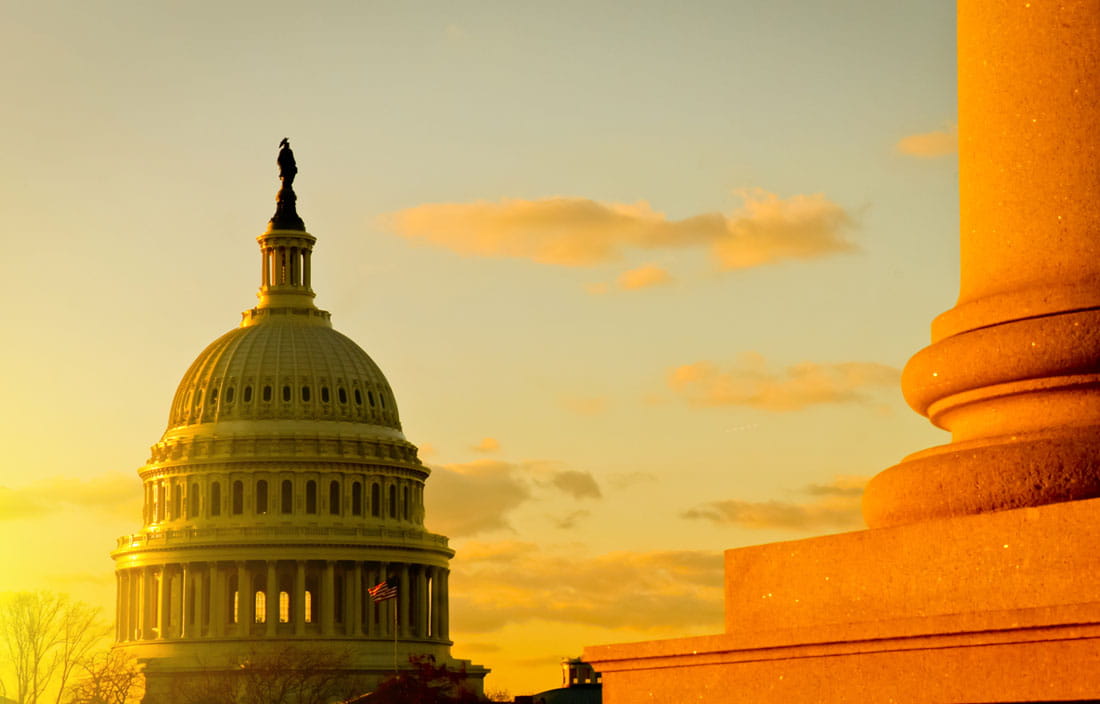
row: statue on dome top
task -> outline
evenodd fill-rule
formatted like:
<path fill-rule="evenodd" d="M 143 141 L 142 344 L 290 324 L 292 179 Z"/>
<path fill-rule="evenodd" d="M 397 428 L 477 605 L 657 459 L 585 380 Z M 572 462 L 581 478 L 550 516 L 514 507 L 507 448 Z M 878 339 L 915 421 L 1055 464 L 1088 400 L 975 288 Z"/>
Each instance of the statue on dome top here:
<path fill-rule="evenodd" d="M 277 161 L 280 171 L 280 177 L 285 187 L 291 187 L 297 172 L 296 162 L 290 146 L 288 138 L 283 138 L 279 145 L 280 149 L 278 154 Z"/>

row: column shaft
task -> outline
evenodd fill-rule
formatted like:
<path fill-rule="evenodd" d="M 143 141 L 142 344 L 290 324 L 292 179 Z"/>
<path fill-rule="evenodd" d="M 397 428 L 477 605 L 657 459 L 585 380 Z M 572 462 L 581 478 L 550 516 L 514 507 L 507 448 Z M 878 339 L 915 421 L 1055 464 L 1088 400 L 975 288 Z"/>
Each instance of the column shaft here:
<path fill-rule="evenodd" d="M 279 598 L 280 593 L 279 590 L 276 561 L 272 560 L 267 562 L 266 586 L 266 625 L 265 632 L 267 636 L 272 636 L 276 635 L 280 609 Z"/>
<path fill-rule="evenodd" d="M 301 636 L 305 634 L 305 603 L 306 581 L 305 570 L 306 566 L 304 561 L 300 560 L 295 562 L 295 576 L 294 591 L 291 602 L 294 624 L 294 635 Z"/>
<path fill-rule="evenodd" d="M 325 561 L 323 566 L 321 592 L 321 630 L 323 635 L 334 635 L 334 606 L 335 594 L 334 561 Z"/>

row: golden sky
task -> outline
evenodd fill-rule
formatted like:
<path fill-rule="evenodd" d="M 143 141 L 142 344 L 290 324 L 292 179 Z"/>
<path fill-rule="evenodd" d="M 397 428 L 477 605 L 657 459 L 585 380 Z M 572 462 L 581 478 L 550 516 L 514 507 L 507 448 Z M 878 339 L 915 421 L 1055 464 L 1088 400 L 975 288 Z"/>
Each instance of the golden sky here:
<path fill-rule="evenodd" d="M 116 537 L 140 528 L 138 468 L 163 430 L 172 392 L 191 360 L 253 304 L 260 269 L 255 241 L 273 210 L 276 144 L 288 135 L 298 157 L 298 208 L 317 241 L 313 280 L 319 306 L 381 366 L 396 393 L 406 434 L 435 472 L 428 484 L 428 523 L 456 547 L 451 609 L 455 654 L 494 668 L 487 687 L 529 693 L 558 685 L 558 660 L 591 645 L 721 631 L 721 551 L 726 548 L 858 528 L 861 482 L 906 454 L 947 439 L 903 405 L 898 370 L 927 340 L 928 323 L 954 303 L 958 268 L 953 2 L 731 0 L 672 6 L 664 3 L 118 2 L 27 3 L 6 7 L 0 29 L 0 126 L 7 137 L 0 186 L 6 288 L 3 401 L 0 405 L 0 592 L 49 587 L 113 610 L 112 548 Z"/>

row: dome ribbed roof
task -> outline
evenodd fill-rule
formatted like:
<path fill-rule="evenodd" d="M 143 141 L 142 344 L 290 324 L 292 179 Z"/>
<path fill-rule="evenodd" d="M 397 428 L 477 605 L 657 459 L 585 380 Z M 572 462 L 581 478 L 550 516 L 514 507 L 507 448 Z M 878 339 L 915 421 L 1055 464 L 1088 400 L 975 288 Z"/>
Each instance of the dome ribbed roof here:
<path fill-rule="evenodd" d="M 228 420 L 293 419 L 347 421 L 400 429 L 398 412 L 390 386 L 376 364 L 355 342 L 330 327 L 327 321 L 289 311 L 272 311 L 261 319 L 226 333 L 207 346 L 185 373 L 177 389 L 170 411 L 169 428 Z"/>

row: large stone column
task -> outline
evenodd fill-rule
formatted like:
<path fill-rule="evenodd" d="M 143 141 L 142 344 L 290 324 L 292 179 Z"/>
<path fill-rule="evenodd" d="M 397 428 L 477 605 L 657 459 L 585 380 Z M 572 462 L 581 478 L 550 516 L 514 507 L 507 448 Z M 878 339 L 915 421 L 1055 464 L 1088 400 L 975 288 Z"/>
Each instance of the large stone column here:
<path fill-rule="evenodd" d="M 873 479 L 865 493 L 864 512 L 869 527 L 878 527 L 1100 496 L 1100 163 L 1100 8 L 1094 0 L 1007 2 L 1003 0 L 960 0 L 958 8 L 959 155 L 961 222 L 961 287 L 957 305 L 933 321 L 931 346 L 916 354 L 904 370 L 903 391 L 912 407 L 952 434 L 952 443 L 915 453 Z"/>
<path fill-rule="evenodd" d="M 323 563 L 321 591 L 321 631 L 323 635 L 334 636 L 334 612 L 335 592 L 334 561 L 328 560 Z"/>
<path fill-rule="evenodd" d="M 301 636 L 305 634 L 305 597 L 306 587 L 305 562 L 298 559 L 295 563 L 295 573 L 294 592 L 291 601 L 294 624 L 294 635 Z"/>
<path fill-rule="evenodd" d="M 265 590 L 265 635 L 271 637 L 276 635 L 279 620 L 280 606 L 279 602 L 280 594 L 278 585 L 277 562 L 271 559 L 267 564 Z"/>

